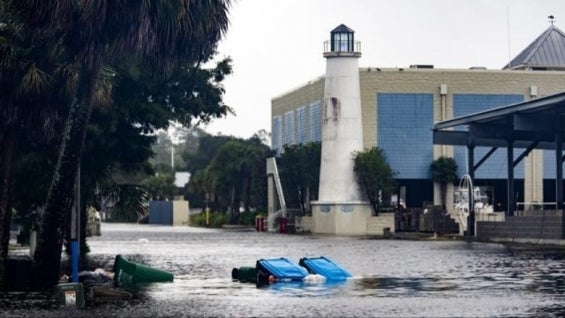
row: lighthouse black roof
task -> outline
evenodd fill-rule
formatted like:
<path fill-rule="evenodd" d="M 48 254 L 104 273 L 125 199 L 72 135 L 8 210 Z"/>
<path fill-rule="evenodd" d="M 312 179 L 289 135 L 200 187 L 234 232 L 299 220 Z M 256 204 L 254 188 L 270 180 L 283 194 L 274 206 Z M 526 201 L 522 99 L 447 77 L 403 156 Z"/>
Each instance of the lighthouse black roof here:
<path fill-rule="evenodd" d="M 565 69 L 565 33 L 552 24 L 550 27 L 539 36 L 527 47 L 502 69 L 540 69 L 563 70 Z"/>
<path fill-rule="evenodd" d="M 331 31 L 331 33 L 341 32 L 345 32 L 354 33 L 354 31 L 345 25 L 344 24 L 340 24 L 340 25 Z"/>

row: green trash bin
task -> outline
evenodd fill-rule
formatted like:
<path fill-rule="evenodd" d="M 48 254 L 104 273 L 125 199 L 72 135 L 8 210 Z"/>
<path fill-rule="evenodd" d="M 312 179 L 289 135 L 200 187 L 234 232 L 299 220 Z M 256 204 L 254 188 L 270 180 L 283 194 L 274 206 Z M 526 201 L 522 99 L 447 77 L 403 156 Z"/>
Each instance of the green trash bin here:
<path fill-rule="evenodd" d="M 167 282 L 173 282 L 174 276 L 172 273 L 162 270 L 157 269 L 144 265 L 129 261 L 120 255 L 117 255 L 115 259 L 114 268 L 114 281 L 119 286 L 130 286 L 142 283 Z"/>
<path fill-rule="evenodd" d="M 239 282 L 244 282 L 255 283 L 256 281 L 256 277 L 257 273 L 255 267 L 252 267 L 248 266 L 250 267 L 245 267 L 233 268 L 232 271 L 232 278 L 241 281 Z"/>

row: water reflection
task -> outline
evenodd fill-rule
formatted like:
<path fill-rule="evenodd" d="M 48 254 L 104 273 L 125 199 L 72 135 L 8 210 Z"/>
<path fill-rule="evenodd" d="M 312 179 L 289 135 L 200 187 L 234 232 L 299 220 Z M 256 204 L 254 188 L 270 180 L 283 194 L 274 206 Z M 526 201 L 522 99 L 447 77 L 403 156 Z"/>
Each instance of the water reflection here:
<path fill-rule="evenodd" d="M 432 278 L 408 278 L 386 277 L 368 277 L 353 281 L 355 282 L 353 290 L 358 291 L 361 293 L 370 293 L 370 295 L 375 295 L 370 291 L 375 290 L 379 290 L 381 296 L 396 296 L 404 294 L 412 294 L 416 292 L 435 291 L 446 291 L 456 289 L 456 284 L 446 279 Z"/>
<path fill-rule="evenodd" d="M 321 283 L 291 282 L 281 282 L 269 285 L 259 287 L 259 289 L 269 292 L 273 294 L 288 297 L 325 297 L 342 293 L 346 290 L 345 288 L 348 284 L 350 280 L 331 280 Z"/>

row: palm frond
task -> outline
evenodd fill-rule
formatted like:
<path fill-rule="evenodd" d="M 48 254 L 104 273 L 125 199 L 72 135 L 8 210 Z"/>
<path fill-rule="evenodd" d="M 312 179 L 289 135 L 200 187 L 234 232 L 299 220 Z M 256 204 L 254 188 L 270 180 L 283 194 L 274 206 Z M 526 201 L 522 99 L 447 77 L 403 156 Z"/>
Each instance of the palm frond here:
<path fill-rule="evenodd" d="M 18 96 L 23 97 L 31 95 L 36 97 L 46 92 L 50 86 L 52 79 L 46 72 L 37 67 L 35 63 L 31 63 L 29 67 L 23 76 L 20 82 L 16 91 Z"/>

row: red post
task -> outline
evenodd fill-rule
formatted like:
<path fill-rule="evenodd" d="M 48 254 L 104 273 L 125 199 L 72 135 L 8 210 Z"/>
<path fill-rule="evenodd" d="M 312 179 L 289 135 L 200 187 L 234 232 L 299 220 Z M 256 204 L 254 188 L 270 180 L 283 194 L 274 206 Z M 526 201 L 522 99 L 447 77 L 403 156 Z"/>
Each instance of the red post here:
<path fill-rule="evenodd" d="M 256 217 L 256 222 L 255 227 L 258 232 L 263 232 L 264 230 L 264 218 L 259 216 Z"/>
<path fill-rule="evenodd" d="M 287 233 L 287 220 L 289 220 L 285 217 L 281 217 L 280 219 L 279 217 L 279 229 L 280 233 Z"/>

